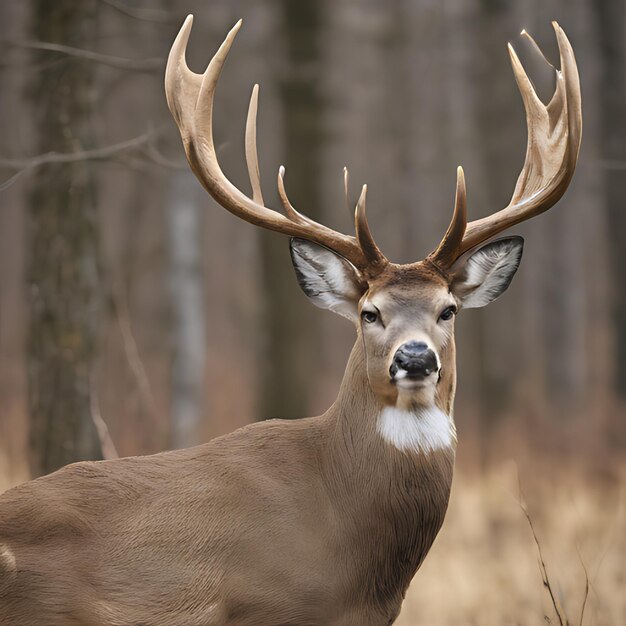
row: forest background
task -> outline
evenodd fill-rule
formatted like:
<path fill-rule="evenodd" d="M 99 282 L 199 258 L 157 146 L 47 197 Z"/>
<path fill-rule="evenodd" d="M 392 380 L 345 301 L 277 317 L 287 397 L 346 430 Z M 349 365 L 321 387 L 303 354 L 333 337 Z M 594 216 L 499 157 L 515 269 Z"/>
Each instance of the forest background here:
<path fill-rule="evenodd" d="M 438 243 L 452 212 L 456 165 L 465 166 L 471 220 L 506 206 L 523 162 L 526 136 L 523 108 L 509 64 L 506 42 L 515 44 L 544 101 L 553 93 L 553 71 L 518 33 L 526 27 L 553 63 L 559 62 L 551 20 L 560 22 L 574 46 L 582 81 L 584 131 L 579 166 L 567 196 L 547 214 L 513 230 L 527 239 L 522 265 L 508 292 L 488 308 L 461 313 L 457 323 L 459 383 L 455 414 L 459 436 L 458 466 L 448 518 L 433 551 L 409 591 L 400 624 L 532 624 L 547 616 L 560 623 L 536 562 L 536 545 L 521 504 L 528 509 L 559 600 L 573 623 L 626 624 L 626 517 L 624 507 L 626 428 L 626 173 L 626 16 L 624 0 L 386 0 L 0 0 L 0 491 L 76 460 L 102 458 L 103 424 L 118 455 L 146 454 L 199 443 L 261 418 L 318 415 L 334 400 L 355 334 L 347 321 L 313 308 L 297 286 L 285 237 L 261 231 L 234 218 L 208 198 L 189 170 L 164 98 L 163 77 L 166 54 L 186 14 L 196 14 L 188 55 L 189 66 L 200 72 L 236 19 L 245 19 L 218 88 L 215 118 L 217 149 L 228 176 L 242 189 L 248 188 L 243 149 L 245 113 L 252 84 L 260 82 L 259 149 L 266 201 L 277 207 L 276 172 L 284 163 L 291 202 L 308 215 L 346 233 L 353 229 L 343 193 L 342 167 L 349 166 L 351 204 L 364 181 L 369 185 L 368 214 L 377 241 L 392 261 L 407 262 L 421 258 Z"/>

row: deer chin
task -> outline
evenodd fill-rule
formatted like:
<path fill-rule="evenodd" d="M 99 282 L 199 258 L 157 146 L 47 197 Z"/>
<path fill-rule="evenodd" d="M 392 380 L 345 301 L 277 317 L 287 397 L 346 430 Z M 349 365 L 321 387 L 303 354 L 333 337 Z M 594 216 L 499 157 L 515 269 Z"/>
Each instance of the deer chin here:
<path fill-rule="evenodd" d="M 391 379 L 391 383 L 395 385 L 397 389 L 408 390 L 414 390 L 429 387 L 436 385 L 437 379 L 437 371 L 434 371 L 427 376 L 413 377 L 405 375 L 401 377 L 397 376 Z"/>
<path fill-rule="evenodd" d="M 418 391 L 426 389 L 434 389 L 436 387 L 439 377 L 440 365 L 439 358 L 437 355 L 438 368 L 425 375 L 419 375 L 415 376 L 409 375 L 405 370 L 398 370 L 394 375 L 390 377 L 390 383 L 397 389 L 399 393 L 403 391 Z"/>
<path fill-rule="evenodd" d="M 408 377 L 396 378 L 387 376 L 383 377 L 372 376 L 373 372 L 367 372 L 371 390 L 383 406 L 387 406 L 408 409 L 420 406 L 430 406 L 434 405 L 437 390 L 438 374 L 434 372 L 428 376 L 417 378 Z"/>
<path fill-rule="evenodd" d="M 400 380 L 391 382 L 396 390 L 395 407 L 407 410 L 420 406 L 424 407 L 434 405 L 436 393 L 437 375 L 432 375 L 419 379 L 404 378 Z"/>

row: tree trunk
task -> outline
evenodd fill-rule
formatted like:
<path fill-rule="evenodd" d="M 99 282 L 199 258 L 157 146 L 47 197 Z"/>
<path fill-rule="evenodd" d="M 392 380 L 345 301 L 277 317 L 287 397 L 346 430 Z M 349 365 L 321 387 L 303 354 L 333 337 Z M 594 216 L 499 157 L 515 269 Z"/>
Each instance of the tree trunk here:
<path fill-rule="evenodd" d="M 261 233 L 261 255 L 263 267 L 267 337 L 264 347 L 265 355 L 262 371 L 262 416 L 287 418 L 303 416 L 309 408 L 308 391 L 311 386 L 309 373 L 315 370 L 315 361 L 319 356 L 313 346 L 313 317 L 308 303 L 301 297 L 294 298 L 294 275 L 290 263 L 285 237 Z M 283 108 L 285 146 L 284 159 L 287 168 L 286 185 L 293 203 L 314 219 L 319 219 L 320 195 L 319 179 L 322 132 L 321 125 L 322 105 L 318 91 L 320 5 L 316 3 L 297 3 L 284 0 L 281 4 L 288 62 L 288 70 L 279 87 Z"/>
<path fill-rule="evenodd" d="M 596 14 L 598 37 L 601 50 L 601 89 L 598 95 L 601 105 L 603 157 L 606 204 L 609 226 L 611 250 L 611 267 L 615 268 L 612 284 L 614 303 L 613 307 L 616 339 L 616 357 L 615 390 L 620 399 L 626 402 L 626 319 L 624 315 L 626 308 L 626 282 L 622 274 L 626 244 L 626 213 L 623 206 L 626 191 L 626 88 L 624 77 L 626 71 L 625 18 L 624 4 L 602 0 L 593 4 Z"/>
<path fill-rule="evenodd" d="M 203 389 L 206 345 L 205 340 L 204 293 L 201 267 L 202 263 L 200 246 L 201 230 L 201 203 L 199 197 L 200 190 L 191 171 L 175 172 L 171 177 L 170 200 L 167 208 L 170 257 L 170 291 L 172 300 L 174 356 L 172 366 L 172 376 L 170 433 L 171 447 L 176 448 L 188 447 L 198 443 L 203 406 Z"/>
<path fill-rule="evenodd" d="M 100 457 L 99 441 L 90 414 L 90 376 L 94 351 L 98 306 L 97 235 L 92 171 L 89 162 L 79 161 L 71 164 L 46 166 L 33 179 L 29 201 L 29 246 L 31 254 L 28 276 L 28 295 L 31 313 L 27 343 L 28 393 L 32 471 L 34 475 L 50 472 L 70 462 Z M 89 147 L 90 101 L 94 69 L 89 61 L 61 57 L 51 64 L 49 53 L 44 58 L 50 64 L 34 74 L 31 93 L 35 103 L 36 153 L 78 151 Z M 56 42 L 80 48 L 92 48 L 95 36 L 96 0 L 84 0 L 79 3 L 72 0 L 34 0 L 32 4 L 32 38 L 46 42 Z"/>

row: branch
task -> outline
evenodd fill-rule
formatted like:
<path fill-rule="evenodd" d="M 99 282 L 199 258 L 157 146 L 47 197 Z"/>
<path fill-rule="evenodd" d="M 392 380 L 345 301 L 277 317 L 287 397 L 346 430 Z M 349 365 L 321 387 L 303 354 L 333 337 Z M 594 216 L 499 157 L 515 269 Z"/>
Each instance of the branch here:
<path fill-rule="evenodd" d="M 146 147 L 146 156 L 154 163 L 164 168 L 174 170 L 185 170 L 189 167 L 187 162 L 179 161 L 173 161 L 161 153 L 154 141 L 149 141 Z"/>
<path fill-rule="evenodd" d="M 160 58 L 136 59 L 131 59 L 109 55 L 55 43 L 30 40 L 18 40 L 2 39 L 0 43 L 22 48 L 54 52 L 64 54 L 68 56 L 100 63 L 115 68 L 136 71 L 151 71 L 162 68 L 164 64 L 164 59 Z"/>
<path fill-rule="evenodd" d="M 170 13 L 164 10 L 136 8 L 130 7 L 119 0 L 101 0 L 101 2 L 113 8 L 123 14 L 138 20 L 163 23 L 171 23 L 175 22 L 174 16 Z"/>
<path fill-rule="evenodd" d="M 129 308 L 124 291 L 116 281 L 111 284 L 111 295 L 126 358 L 131 371 L 135 378 L 141 399 L 151 414 L 154 420 L 154 424 L 158 423 L 158 411 L 157 404 L 147 372 L 140 355 L 139 349 L 133 333 Z"/>
<path fill-rule="evenodd" d="M 0 167 L 4 167 L 18 170 L 14 175 L 0 184 L 0 191 L 3 191 L 10 186 L 23 174 L 44 165 L 53 164 L 64 164 L 90 160 L 100 160 L 109 158 L 121 152 L 148 145 L 161 130 L 152 130 L 137 137 L 122 142 L 99 148 L 68 153 L 51 152 L 33 157 L 22 159 L 14 159 L 0 158 Z"/>
<path fill-rule="evenodd" d="M 577 551 L 580 563 L 584 572 L 585 578 L 585 591 L 584 596 L 581 607 L 579 622 L 579 626 L 583 626 L 584 618 L 585 611 L 588 599 L 590 587 L 590 581 L 587 569 L 579 549 L 577 545 Z"/>
<path fill-rule="evenodd" d="M 519 504 L 529 524 L 537 550 L 539 567 L 541 573 L 543 586 L 548 590 L 552 605 L 556 613 L 560 626 L 571 626 L 566 614 L 561 604 L 555 594 L 547 572 L 547 570 L 543 556 L 541 546 L 537 535 L 529 512 L 524 500 L 520 485 L 520 495 Z M 546 621 L 550 622 L 546 615 Z"/>
<path fill-rule="evenodd" d="M 96 370 L 94 369 L 90 378 L 90 414 L 96 430 L 100 444 L 103 459 L 108 460 L 119 458 L 119 455 L 113 442 L 107 425 L 101 414 L 97 389 L 96 376 Z"/>

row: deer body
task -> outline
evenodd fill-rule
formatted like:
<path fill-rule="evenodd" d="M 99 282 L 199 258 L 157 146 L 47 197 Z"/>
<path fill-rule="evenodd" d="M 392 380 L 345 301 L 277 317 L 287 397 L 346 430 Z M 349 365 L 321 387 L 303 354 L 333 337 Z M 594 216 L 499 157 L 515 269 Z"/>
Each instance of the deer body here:
<path fill-rule="evenodd" d="M 71 465 L 53 474 L 18 487 L 0 496 L 0 626 L 63 625 L 118 626 L 307 625 L 387 625 L 395 620 L 408 584 L 427 554 L 444 519 L 451 486 L 456 438 L 452 412 L 456 383 L 454 316 L 460 309 L 485 306 L 506 290 L 521 260 L 523 240 L 517 236 L 492 240 L 494 235 L 551 207 L 567 189 L 577 160 L 581 134 L 580 90 L 573 52 L 562 30 L 555 24 L 561 59 L 555 94 L 548 106 L 540 102 L 513 50 L 510 57 L 526 110 L 528 134 L 526 161 L 509 205 L 489 217 L 468 223 L 464 174 L 459 167 L 453 219 L 439 246 L 422 261 L 405 265 L 392 264 L 377 247 L 365 216 L 365 185 L 356 208 L 354 238 L 330 229 L 296 212 L 286 195 L 281 167 L 277 183 L 284 215 L 263 205 L 256 150 L 257 86 L 253 89 L 246 129 L 246 157 L 253 192 L 252 199 L 231 184 L 219 166 L 212 133 L 213 100 L 217 82 L 239 24 L 229 34 L 202 76 L 190 71 L 183 58 L 192 23 L 189 16 L 172 47 L 166 71 L 166 95 L 192 169 L 205 188 L 222 206 L 247 221 L 291 236 L 291 258 L 302 290 L 317 306 L 337 312 L 353 322 L 358 334 L 337 400 L 323 416 L 300 420 L 257 423 L 198 447 L 151 456 Z"/>
<path fill-rule="evenodd" d="M 367 384 L 360 339 L 354 349 L 338 399 L 325 415 L 293 422 L 278 420 L 257 423 L 198 447 L 149 456 L 70 465 L 51 475 L 12 489 L 0 498 L 0 547 L 14 558 L 14 567 L 0 560 L 0 624 L 27 626 L 56 624 L 205 626 L 215 624 L 390 624 L 399 612 L 405 590 L 431 545 L 443 521 L 448 501 L 454 457 L 454 444 L 427 453 L 399 451 L 376 431 L 380 409 Z"/>

